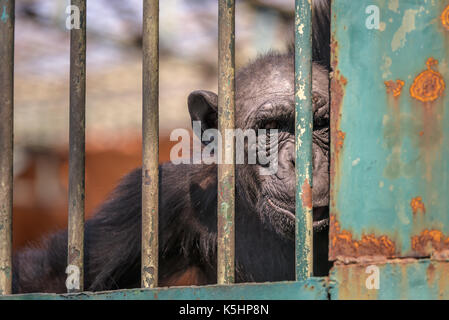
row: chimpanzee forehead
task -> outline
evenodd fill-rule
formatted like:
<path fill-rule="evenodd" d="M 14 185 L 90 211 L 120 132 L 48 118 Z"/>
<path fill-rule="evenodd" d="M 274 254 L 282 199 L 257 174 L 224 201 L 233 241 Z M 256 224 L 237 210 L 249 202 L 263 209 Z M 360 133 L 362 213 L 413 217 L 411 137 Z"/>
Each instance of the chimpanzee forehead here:
<path fill-rule="evenodd" d="M 294 91 L 294 59 L 287 54 L 283 55 L 271 53 L 270 54 L 260 57 L 255 61 L 249 64 L 238 73 L 236 79 L 236 98 L 237 106 L 241 108 L 260 103 L 273 96 L 286 96 L 293 95 Z"/>

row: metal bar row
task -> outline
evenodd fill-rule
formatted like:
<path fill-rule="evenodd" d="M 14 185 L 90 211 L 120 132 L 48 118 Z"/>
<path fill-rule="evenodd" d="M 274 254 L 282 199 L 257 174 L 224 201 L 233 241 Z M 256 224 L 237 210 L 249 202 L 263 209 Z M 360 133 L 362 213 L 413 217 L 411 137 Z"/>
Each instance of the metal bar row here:
<path fill-rule="evenodd" d="M 159 79 L 159 0 L 143 0 L 143 53 L 142 146 L 143 150 L 142 169 L 142 249 L 141 286 L 145 288 L 158 287 L 158 228 L 159 174 L 158 169 L 159 155 L 159 108 L 158 101 Z M 311 65 L 311 5 L 309 0 L 296 0 L 295 49 L 295 86 L 296 170 L 297 191 L 296 196 L 296 279 L 300 280 L 311 276 L 312 270 L 312 146 Z M 72 0 L 72 4 L 80 9 L 80 29 L 71 29 L 70 74 L 69 191 L 68 224 L 68 265 L 79 269 L 79 285 L 67 290 L 73 292 L 83 291 L 85 164 L 85 114 L 86 92 L 86 0 Z M 0 79 L 0 220 L 0 294 L 11 294 L 12 194 L 13 172 L 13 99 L 14 33 L 14 0 L 0 0 L 2 11 L 0 25 L 0 64 L 2 68 Z M 223 138 L 222 155 L 235 159 L 235 139 L 227 139 L 226 130 L 235 128 L 235 0 L 219 0 L 218 130 Z M 235 282 L 235 162 L 218 166 L 217 215 L 218 219 L 217 280 L 218 284 L 229 284 Z"/>
<path fill-rule="evenodd" d="M 14 36 L 15 4 L 15 0 L 0 0 L 0 6 L 1 10 L 0 15 L 0 295 L 11 294 L 12 280 L 12 216 L 13 194 L 13 99 L 14 77 Z"/>

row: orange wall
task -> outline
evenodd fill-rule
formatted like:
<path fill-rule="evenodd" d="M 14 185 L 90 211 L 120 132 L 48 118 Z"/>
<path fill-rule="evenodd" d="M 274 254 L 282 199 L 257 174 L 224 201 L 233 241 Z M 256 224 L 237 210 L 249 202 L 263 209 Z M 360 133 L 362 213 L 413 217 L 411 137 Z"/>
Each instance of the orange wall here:
<path fill-rule="evenodd" d="M 68 152 L 47 153 L 46 157 L 55 158 L 51 162 L 55 164 L 58 177 L 56 183 L 59 190 L 59 197 L 50 201 L 40 201 L 36 191 L 36 172 L 38 168 L 36 159 L 31 159 L 30 163 L 25 171 L 15 179 L 15 198 L 26 196 L 26 201 L 15 201 L 13 210 L 13 246 L 15 250 L 27 245 L 36 243 L 43 235 L 67 227 L 67 212 Z M 141 144 L 140 137 L 135 137 L 131 142 L 120 144 L 126 146 L 119 150 L 99 150 L 95 147 L 86 146 L 86 198 L 85 202 L 86 212 L 86 219 L 92 215 L 96 207 L 103 202 L 107 195 L 124 175 L 141 164 Z M 160 163 L 169 161 L 170 148 L 177 142 L 170 142 L 168 137 L 160 137 Z M 30 186 L 26 188 L 20 188 L 24 185 Z M 19 192 L 27 193 L 18 195 Z"/>

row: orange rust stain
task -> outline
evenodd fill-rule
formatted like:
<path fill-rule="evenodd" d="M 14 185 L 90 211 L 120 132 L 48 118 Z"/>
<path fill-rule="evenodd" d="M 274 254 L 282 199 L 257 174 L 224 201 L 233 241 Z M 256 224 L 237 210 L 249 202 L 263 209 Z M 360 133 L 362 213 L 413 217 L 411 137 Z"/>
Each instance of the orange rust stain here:
<path fill-rule="evenodd" d="M 422 200 L 422 197 L 418 196 L 413 198 L 412 199 L 410 203 L 411 209 L 412 207 L 413 214 L 417 214 L 419 210 L 420 211 L 423 213 L 427 213 L 426 212 L 425 206 Z"/>
<path fill-rule="evenodd" d="M 312 189 L 307 178 L 305 181 L 303 185 L 302 186 L 302 201 L 304 205 L 308 208 L 312 208 L 313 207 L 312 202 Z"/>
<path fill-rule="evenodd" d="M 449 6 L 447 6 L 443 12 L 441 16 L 441 21 L 444 27 L 448 30 L 449 30 Z"/>
<path fill-rule="evenodd" d="M 386 81 L 384 82 L 386 87 L 387 93 L 391 94 L 392 93 L 394 97 L 397 97 L 401 95 L 403 86 L 405 85 L 405 82 L 403 80 L 397 79 L 396 82 L 392 81 L 393 80 Z"/>
<path fill-rule="evenodd" d="M 420 73 L 415 79 L 410 89 L 410 93 L 412 97 L 422 102 L 430 102 L 434 101 L 442 95 L 445 89 L 445 83 L 442 75 L 438 72 L 432 69 L 432 66 L 437 65 L 438 61 L 432 58 L 429 58 L 426 63 L 428 69 Z"/>
<path fill-rule="evenodd" d="M 434 283 L 435 275 L 435 271 L 436 269 L 433 263 L 431 262 L 427 268 L 426 272 L 427 276 L 427 281 L 429 285 L 432 285 L 433 281 Z"/>
<path fill-rule="evenodd" d="M 412 250 L 421 255 L 426 255 L 430 254 L 429 249 L 433 249 L 439 251 L 449 248 L 449 237 L 447 237 L 440 231 L 435 229 L 429 230 L 426 229 L 418 235 L 411 238 L 411 242 Z"/>
<path fill-rule="evenodd" d="M 338 130 L 337 131 L 336 142 L 337 152 L 340 151 L 340 150 L 343 146 L 346 134 L 345 132 Z"/>
<path fill-rule="evenodd" d="M 424 134 L 424 131 L 420 131 L 419 134 L 421 136 L 425 135 Z"/>
<path fill-rule="evenodd" d="M 353 239 L 351 232 L 347 230 L 341 230 L 340 226 L 334 215 L 331 215 L 330 219 L 331 225 L 330 233 L 331 245 L 331 255 L 334 259 L 338 256 L 352 257 L 371 256 L 378 256 L 395 257 L 396 251 L 395 243 L 386 235 L 376 236 L 373 234 L 363 234 L 360 240 Z"/>

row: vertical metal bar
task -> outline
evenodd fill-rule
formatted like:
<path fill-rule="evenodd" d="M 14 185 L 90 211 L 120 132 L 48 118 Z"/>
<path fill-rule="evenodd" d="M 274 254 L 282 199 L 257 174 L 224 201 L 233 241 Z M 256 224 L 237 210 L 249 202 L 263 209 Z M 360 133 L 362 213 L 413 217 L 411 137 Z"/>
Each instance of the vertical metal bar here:
<path fill-rule="evenodd" d="M 158 168 L 159 156 L 159 106 L 158 102 L 159 86 L 159 0 L 144 0 L 143 5 L 143 106 L 142 131 L 143 147 L 142 184 L 142 238 L 141 271 L 141 286 L 144 288 L 150 288 L 157 287 L 158 283 L 158 200 L 159 172 Z"/>
<path fill-rule="evenodd" d="M 13 92 L 14 60 L 14 36 L 15 4 L 15 0 L 0 0 L 0 89 L 0 295 L 11 294 L 12 280 L 12 217 L 13 195 Z"/>
<path fill-rule="evenodd" d="M 235 129 L 235 54 L 234 50 L 235 40 L 235 0 L 219 0 L 219 66 L 218 71 L 219 75 L 218 90 L 218 129 L 222 138 L 221 160 L 223 163 L 218 165 L 218 197 L 217 210 L 218 220 L 217 269 L 217 280 L 218 284 L 227 284 L 234 283 L 235 279 L 235 234 L 234 226 L 235 204 L 235 144 L 234 139 L 226 137 L 226 130 Z M 225 163 L 224 158 L 232 159 L 231 163 Z"/>
<path fill-rule="evenodd" d="M 68 288 L 68 292 L 78 292 L 83 291 L 84 273 L 84 213 L 85 209 L 84 205 L 85 193 L 85 130 L 86 58 L 86 0 L 72 0 L 71 5 L 75 6 L 79 9 L 80 15 L 80 29 L 74 27 L 70 32 L 70 112 L 69 141 L 69 162 L 68 229 L 68 264 L 72 269 L 74 266 L 79 273 L 79 287 Z"/>
<path fill-rule="evenodd" d="M 312 141 L 313 121 L 311 97 L 312 65 L 311 8 L 311 0 L 295 0 L 295 127 L 296 149 L 296 238 L 296 280 L 302 280 L 312 276 L 313 268 L 313 229 L 312 182 Z"/>

